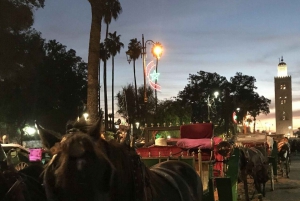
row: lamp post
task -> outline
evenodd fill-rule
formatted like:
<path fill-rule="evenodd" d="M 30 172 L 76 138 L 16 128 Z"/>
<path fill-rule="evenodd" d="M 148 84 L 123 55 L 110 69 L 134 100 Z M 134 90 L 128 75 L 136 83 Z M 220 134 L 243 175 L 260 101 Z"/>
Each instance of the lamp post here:
<path fill-rule="evenodd" d="M 162 46 L 158 41 L 152 48 L 152 53 L 155 58 L 156 56 L 156 72 L 157 74 L 158 65 L 158 61 L 162 54 Z M 155 88 L 155 111 L 157 115 L 157 101 L 158 103 L 157 96 L 157 89 Z M 157 85 L 157 79 L 155 79 L 155 86 Z"/>
<path fill-rule="evenodd" d="M 207 100 L 208 114 L 208 120 L 210 123 L 210 112 L 212 105 L 213 107 L 215 102 L 214 99 L 218 97 L 219 93 L 217 91 L 215 92 L 214 93 L 214 98 L 213 96 L 211 99 L 209 94 Z"/>
<path fill-rule="evenodd" d="M 162 46 L 159 42 L 155 42 L 152 40 L 148 40 L 144 41 L 144 36 L 142 33 L 142 51 L 143 65 L 144 83 L 144 103 L 146 103 L 148 102 L 146 84 L 146 54 L 147 43 L 149 44 L 153 44 L 152 52 L 155 57 L 157 58 L 156 69 L 157 72 L 157 66 L 158 60 L 161 56 L 162 52 Z M 157 83 L 157 80 L 155 80 L 155 83 Z"/>

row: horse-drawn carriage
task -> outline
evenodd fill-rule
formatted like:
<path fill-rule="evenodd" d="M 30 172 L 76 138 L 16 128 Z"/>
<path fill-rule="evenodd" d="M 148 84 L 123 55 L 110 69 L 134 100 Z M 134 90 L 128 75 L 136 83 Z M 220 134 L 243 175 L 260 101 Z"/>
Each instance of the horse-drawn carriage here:
<path fill-rule="evenodd" d="M 240 134 L 235 137 L 235 146 L 231 146 L 237 149 L 231 151 L 231 155 L 223 155 L 219 154 L 219 144 L 222 144 L 222 138 L 214 136 L 212 123 L 198 123 L 196 124 L 189 124 L 180 126 L 166 127 L 150 127 L 145 129 L 146 143 L 161 140 L 154 137 L 161 136 L 160 133 L 164 131 L 175 131 L 179 132 L 176 139 L 171 136 L 164 136 L 165 144 L 161 145 L 153 145 L 145 147 L 137 148 L 137 152 L 141 157 L 142 161 L 149 167 L 167 160 L 180 160 L 189 164 L 198 172 L 202 180 L 204 189 L 208 200 L 214 200 L 214 191 L 217 189 L 219 200 L 237 200 L 237 192 L 238 172 L 241 171 L 239 166 L 242 155 L 242 149 L 246 148 L 253 151 L 254 149 L 261 153 L 257 160 L 262 160 L 253 163 L 260 163 L 265 166 L 266 174 L 260 172 L 263 181 L 259 183 L 263 185 L 269 180 L 271 184 L 271 190 L 274 190 L 275 180 L 277 173 L 277 146 L 273 148 L 273 139 L 264 134 Z M 264 189 L 263 191 L 259 193 L 265 194 Z M 250 157 L 244 154 L 243 157 Z M 227 193 L 230 189 L 231 193 Z"/>
<path fill-rule="evenodd" d="M 274 143 L 273 139 L 265 134 L 240 134 L 236 136 L 236 141 L 235 139 L 236 146 L 240 146 L 249 148 L 253 150 L 255 150 L 252 148 L 254 148 L 262 153 L 262 156 L 264 156 L 268 165 L 268 174 L 271 185 L 271 190 L 274 190 L 275 180 L 276 175 L 277 177 L 277 159 L 276 161 L 277 155 L 276 156 L 277 150 L 276 152 L 277 148 L 276 145 L 274 148 Z"/>
<path fill-rule="evenodd" d="M 151 127 L 145 128 L 145 134 L 146 142 L 157 142 L 164 141 L 164 144 L 158 143 L 145 147 L 137 148 L 137 152 L 141 157 L 142 161 L 149 167 L 167 160 L 179 160 L 189 164 L 197 171 L 201 178 L 205 192 L 206 200 L 214 200 L 214 195 L 213 176 L 221 176 L 223 167 L 223 162 L 218 162 L 221 156 L 216 151 L 216 147 L 222 140 L 222 138 L 214 136 L 213 124 L 209 123 L 197 123 L 195 124 L 188 124 L 179 126 L 167 127 Z M 164 138 L 156 138 L 157 136 L 161 136 L 164 131 L 177 131 L 177 137 L 171 136 L 164 136 Z"/>
<path fill-rule="evenodd" d="M 252 197 L 253 197 L 257 191 L 260 194 L 265 195 L 265 184 L 269 179 L 271 182 L 271 189 L 274 190 L 274 178 L 273 171 L 277 166 L 274 153 L 272 148 L 273 142 L 268 142 L 270 141 L 265 134 L 238 134 L 232 139 L 219 143 L 217 151 L 224 157 L 224 170 L 225 176 L 220 178 L 216 178 L 216 184 L 218 192 L 219 201 L 231 200 L 236 201 L 238 198 L 238 182 L 243 182 L 245 199 L 249 201 L 250 197 L 248 193 L 248 185 L 249 179 L 252 180 L 253 188 L 254 191 Z"/>

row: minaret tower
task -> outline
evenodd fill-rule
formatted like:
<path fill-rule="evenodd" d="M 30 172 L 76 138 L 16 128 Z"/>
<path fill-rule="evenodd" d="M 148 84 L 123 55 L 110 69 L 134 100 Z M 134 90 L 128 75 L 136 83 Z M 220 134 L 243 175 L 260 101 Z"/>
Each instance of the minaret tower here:
<path fill-rule="evenodd" d="M 287 66 L 285 62 L 284 63 L 283 58 L 282 56 L 280 60 L 279 58 L 279 63 L 277 69 L 277 77 L 274 78 L 275 92 L 275 111 L 276 129 L 276 133 L 279 134 L 285 134 L 286 137 L 292 136 L 293 132 L 293 124 L 292 103 L 292 91 L 291 76 L 288 75 L 287 70 Z"/>

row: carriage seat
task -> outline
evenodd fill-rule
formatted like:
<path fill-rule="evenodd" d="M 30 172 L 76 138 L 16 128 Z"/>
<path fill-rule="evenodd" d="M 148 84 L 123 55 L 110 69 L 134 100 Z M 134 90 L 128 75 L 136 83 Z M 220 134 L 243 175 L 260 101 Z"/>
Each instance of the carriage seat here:
<path fill-rule="evenodd" d="M 195 124 L 189 124 L 180 126 L 180 140 L 179 138 L 176 144 L 176 145 L 181 148 L 185 150 L 189 150 L 191 152 L 197 152 L 198 149 L 202 150 L 201 151 L 202 160 L 205 161 L 211 160 L 213 156 L 212 152 L 214 148 L 214 143 L 213 124 L 211 123 L 197 123 Z"/>

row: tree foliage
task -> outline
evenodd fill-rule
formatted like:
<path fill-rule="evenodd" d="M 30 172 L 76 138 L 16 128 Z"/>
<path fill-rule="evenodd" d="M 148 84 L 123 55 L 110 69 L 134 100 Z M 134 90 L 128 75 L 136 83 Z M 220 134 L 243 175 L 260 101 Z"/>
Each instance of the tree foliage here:
<path fill-rule="evenodd" d="M 119 54 L 122 47 L 123 49 L 124 45 L 120 40 L 121 35 L 117 35 L 116 30 L 114 33 L 110 33 L 108 34 L 108 38 L 106 38 L 105 43 L 106 43 L 109 54 L 112 56 L 112 120 L 110 121 L 114 122 L 114 59 L 118 52 Z"/>
<path fill-rule="evenodd" d="M 40 62 L 35 65 L 25 65 L 17 71 L 13 70 L 14 76 L 7 77 L 0 82 L 0 108 L 1 112 L 0 121 L 8 125 L 15 126 L 21 130 L 26 124 L 31 123 L 33 126 L 34 120 L 38 120 L 42 124 L 47 127 L 54 127 L 64 133 L 64 128 L 67 121 L 78 116 L 78 106 L 81 106 L 86 100 L 86 81 L 87 67 L 80 57 L 76 56 L 75 50 L 67 50 L 65 46 L 53 40 L 43 45 L 40 50 L 42 57 Z M 28 63 L 32 62 L 28 57 Z"/>
<path fill-rule="evenodd" d="M 189 83 L 185 86 L 184 90 L 180 91 L 178 95 L 178 99 L 187 104 L 185 105 L 192 108 L 191 122 L 205 122 L 208 118 L 208 109 L 207 103 L 208 99 L 212 99 L 214 96 L 214 92 L 218 91 L 220 95 L 219 99 L 225 99 L 225 90 L 228 86 L 228 82 L 226 78 L 215 73 L 212 73 L 201 71 L 196 74 L 190 74 L 188 80 Z M 215 122 L 219 122 L 221 120 L 217 114 L 214 109 L 214 111 L 210 111 L 210 119 Z M 222 106 L 220 101 L 215 101 L 216 105 L 218 109 Z"/>
<path fill-rule="evenodd" d="M 194 75 L 190 74 L 188 78 L 189 82 L 183 90 L 179 92 L 178 97 L 181 101 L 186 103 L 186 105 L 192 108 L 192 113 L 191 120 L 194 122 L 206 122 L 208 119 L 217 125 L 216 132 L 222 133 L 234 132 L 232 118 L 232 114 L 237 108 L 241 108 L 238 114 L 238 121 L 242 121 L 248 113 L 251 115 L 255 121 L 257 116 L 262 113 L 267 115 L 269 112 L 269 106 L 271 101 L 263 96 L 261 96 L 254 90 L 258 87 L 255 86 L 256 79 L 252 76 L 244 75 L 239 72 L 228 81 L 225 77 L 221 76 L 216 73 L 210 73 L 201 71 Z M 214 99 L 212 94 L 216 91 L 219 91 L 219 97 Z"/>
<path fill-rule="evenodd" d="M 188 123 L 191 121 L 191 115 L 192 111 L 190 106 L 187 105 L 178 99 L 174 98 L 176 99 L 170 99 L 164 100 L 159 102 L 156 118 L 154 122 L 152 123 L 163 125 L 163 123 L 166 123 L 166 125 L 172 124 L 173 125 L 180 125 Z"/>
<path fill-rule="evenodd" d="M 0 59 L 0 79 L 5 79 L 6 77 L 15 76 L 16 73 L 25 66 L 34 65 L 37 63 L 41 55 L 39 54 L 41 45 L 40 33 L 31 28 L 34 21 L 33 10 L 44 6 L 44 0 L 0 0 Z"/>
<path fill-rule="evenodd" d="M 154 110 L 155 102 L 154 93 L 151 87 L 149 86 L 147 87 L 147 91 L 146 91 L 148 99 L 148 101 L 145 105 L 144 100 L 144 86 L 140 86 L 138 89 L 138 105 L 140 113 L 139 117 L 136 115 L 135 94 L 135 90 L 132 84 L 128 85 L 123 87 L 122 90 L 117 93 L 117 102 L 118 110 L 117 112 L 122 115 L 123 118 L 127 119 L 129 123 L 141 122 L 140 123 L 140 125 L 144 125 L 146 123 L 149 125 L 154 122 Z"/>

